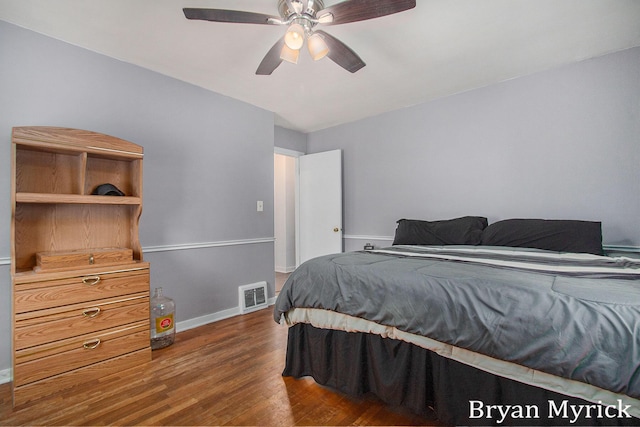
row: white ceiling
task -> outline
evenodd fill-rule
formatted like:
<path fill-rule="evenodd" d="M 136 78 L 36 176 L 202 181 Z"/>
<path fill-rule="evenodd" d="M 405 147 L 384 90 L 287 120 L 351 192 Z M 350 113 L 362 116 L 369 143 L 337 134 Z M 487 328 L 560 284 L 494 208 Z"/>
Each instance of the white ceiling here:
<path fill-rule="evenodd" d="M 417 0 L 416 9 L 372 20 L 322 28 L 350 46 L 368 65 L 353 75 L 326 58 L 314 63 L 304 50 L 297 65 L 284 62 L 269 76 L 256 76 L 255 70 L 267 51 L 284 34 L 285 26 L 232 24 L 186 20 L 182 12 L 183 6 L 242 10 L 278 15 L 276 0 L 0 0 L 0 19 L 4 20 L 87 49 L 104 54 L 249 103 L 275 113 L 276 124 L 304 132 L 310 132 L 390 111 L 577 61 L 640 45 L 640 0 Z M 341 0 L 325 0 L 325 6 L 336 4 Z"/>

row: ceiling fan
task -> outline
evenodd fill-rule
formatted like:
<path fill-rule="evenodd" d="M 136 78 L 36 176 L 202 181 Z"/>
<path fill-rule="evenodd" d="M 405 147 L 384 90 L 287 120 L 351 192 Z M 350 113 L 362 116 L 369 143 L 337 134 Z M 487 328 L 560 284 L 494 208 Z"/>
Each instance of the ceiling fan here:
<path fill-rule="evenodd" d="M 296 64 L 300 50 L 306 41 L 309 52 L 313 59 L 317 60 L 326 56 L 348 71 L 354 73 L 366 65 L 358 55 L 341 41 L 322 30 L 313 30 L 318 25 L 335 25 L 371 19 L 404 11 L 415 7 L 416 0 L 347 0 L 325 8 L 323 0 L 278 0 L 278 9 L 280 16 L 275 16 L 251 12 L 220 9 L 184 8 L 183 12 L 187 19 L 219 22 L 276 25 L 287 25 L 288 29 L 284 36 L 278 40 L 268 52 L 258 67 L 256 75 L 269 75 L 285 60 Z"/>

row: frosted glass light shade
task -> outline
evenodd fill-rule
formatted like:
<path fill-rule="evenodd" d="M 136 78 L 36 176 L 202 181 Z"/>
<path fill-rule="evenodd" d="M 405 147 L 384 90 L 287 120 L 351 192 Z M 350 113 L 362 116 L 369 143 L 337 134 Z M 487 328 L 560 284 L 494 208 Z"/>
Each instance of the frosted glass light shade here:
<path fill-rule="evenodd" d="M 315 61 L 321 59 L 327 55 L 329 51 L 329 49 L 326 43 L 320 34 L 314 33 L 308 39 L 307 43 L 309 52 L 311 56 Z"/>
<path fill-rule="evenodd" d="M 297 64 L 298 59 L 300 51 L 301 50 L 290 49 L 285 43 L 281 51 L 280 58 L 286 61 L 290 62 L 294 64 Z"/>
<path fill-rule="evenodd" d="M 300 24 L 294 23 L 288 29 L 284 37 L 285 43 L 290 49 L 297 50 L 301 48 L 304 43 L 304 28 Z"/>

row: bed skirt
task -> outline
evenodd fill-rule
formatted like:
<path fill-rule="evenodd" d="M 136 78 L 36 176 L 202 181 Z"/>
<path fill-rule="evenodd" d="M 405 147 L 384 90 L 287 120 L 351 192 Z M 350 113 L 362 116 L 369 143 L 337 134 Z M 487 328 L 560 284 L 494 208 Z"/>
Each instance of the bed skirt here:
<path fill-rule="evenodd" d="M 285 369 L 282 375 L 298 378 L 310 376 L 319 384 L 333 388 L 348 395 L 356 396 L 371 393 L 390 405 L 403 407 L 431 419 L 435 413 L 439 421 L 453 425 L 640 425 L 640 419 L 627 417 L 624 404 L 602 406 L 494 375 L 442 356 L 413 344 L 372 334 L 316 328 L 308 324 L 299 323 L 289 327 Z"/>

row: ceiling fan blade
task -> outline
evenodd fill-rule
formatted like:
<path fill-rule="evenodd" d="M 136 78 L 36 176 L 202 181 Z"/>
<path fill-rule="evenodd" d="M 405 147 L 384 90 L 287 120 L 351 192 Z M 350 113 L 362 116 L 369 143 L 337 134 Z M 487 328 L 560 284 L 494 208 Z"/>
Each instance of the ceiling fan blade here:
<path fill-rule="evenodd" d="M 261 24 L 279 25 L 282 24 L 280 17 L 251 12 L 230 10 L 218 9 L 184 8 L 183 9 L 184 14 L 187 19 L 212 21 L 217 22 L 238 23 Z"/>
<path fill-rule="evenodd" d="M 261 62 L 256 72 L 257 75 L 271 75 L 274 70 L 284 61 L 280 57 L 281 51 L 284 44 L 284 36 L 275 43 L 265 56 Z"/>
<path fill-rule="evenodd" d="M 341 41 L 325 32 L 321 30 L 316 30 L 315 33 L 320 34 L 323 38 L 329 49 L 328 57 L 343 68 L 352 73 L 354 73 L 362 68 L 366 65 L 358 55 Z"/>
<path fill-rule="evenodd" d="M 416 5 L 416 0 L 381 0 L 377 1 L 365 0 L 347 0 L 324 9 L 317 12 L 316 16 L 319 18 L 329 12 L 333 17 L 333 21 L 324 23 L 327 25 L 334 25 L 371 19 L 388 15 L 414 8 Z"/>

